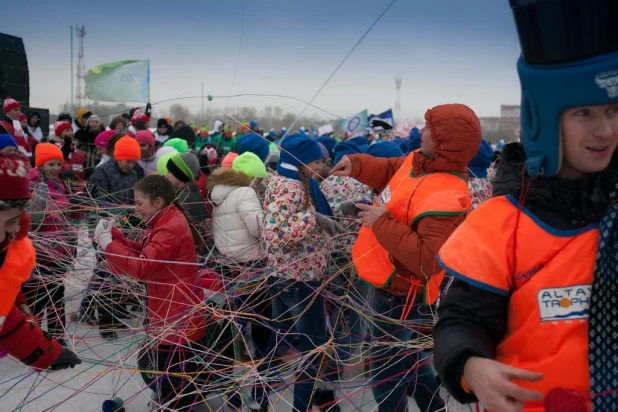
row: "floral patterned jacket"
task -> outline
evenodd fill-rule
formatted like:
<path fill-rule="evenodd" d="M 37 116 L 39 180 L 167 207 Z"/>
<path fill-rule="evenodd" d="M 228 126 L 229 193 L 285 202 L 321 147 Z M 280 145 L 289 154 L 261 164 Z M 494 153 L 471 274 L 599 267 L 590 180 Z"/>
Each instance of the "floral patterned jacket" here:
<path fill-rule="evenodd" d="M 363 198 L 369 200 L 373 200 L 372 189 L 368 186 L 351 177 L 335 176 L 330 176 L 322 182 L 320 186 L 338 222 L 351 233 L 347 235 L 338 237 L 334 246 L 337 251 L 351 253 L 351 249 L 358 235 L 362 222 L 361 218 L 350 216 L 345 216 L 341 213 L 340 204 L 345 201 Z"/>
<path fill-rule="evenodd" d="M 263 208 L 264 212 L 263 229 L 261 234 L 262 250 L 266 251 L 268 258 L 268 267 L 274 270 L 274 275 L 294 280 L 306 281 L 321 280 L 325 275 L 328 268 L 329 251 L 325 247 L 329 236 L 318 226 L 311 212 L 303 209 L 304 198 L 305 194 L 301 182 L 275 174 L 268 181 Z"/>

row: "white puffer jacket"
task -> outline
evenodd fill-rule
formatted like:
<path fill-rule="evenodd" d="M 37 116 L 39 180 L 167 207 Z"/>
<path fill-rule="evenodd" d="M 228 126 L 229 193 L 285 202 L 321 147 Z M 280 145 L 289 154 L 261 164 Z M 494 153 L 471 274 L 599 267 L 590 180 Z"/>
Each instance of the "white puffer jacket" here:
<path fill-rule="evenodd" d="M 222 254 L 239 262 L 244 262 L 261 258 L 262 254 L 260 248 L 260 224 L 263 214 L 261 205 L 255 190 L 249 186 L 254 179 L 242 173 L 231 169 L 219 168 L 208 177 L 208 197 L 213 205 L 212 224 L 215 246 Z"/>

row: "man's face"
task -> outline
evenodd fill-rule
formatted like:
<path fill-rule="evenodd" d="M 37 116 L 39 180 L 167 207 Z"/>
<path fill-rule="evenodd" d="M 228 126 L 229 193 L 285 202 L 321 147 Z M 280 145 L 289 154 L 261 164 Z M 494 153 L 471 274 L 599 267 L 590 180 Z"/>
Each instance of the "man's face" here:
<path fill-rule="evenodd" d="M 22 119 L 24 120 L 20 120 L 20 124 L 22 128 L 22 130 L 26 130 L 28 125 L 27 123 L 27 119 Z"/>
<path fill-rule="evenodd" d="M 14 120 L 19 120 L 19 117 L 21 113 L 20 110 L 20 108 L 14 108 L 7 113 L 8 116 Z"/>
<path fill-rule="evenodd" d="M 430 128 L 426 127 L 421 130 L 421 147 L 420 152 L 426 157 L 430 158 L 434 156 L 434 144 L 431 133 Z"/>

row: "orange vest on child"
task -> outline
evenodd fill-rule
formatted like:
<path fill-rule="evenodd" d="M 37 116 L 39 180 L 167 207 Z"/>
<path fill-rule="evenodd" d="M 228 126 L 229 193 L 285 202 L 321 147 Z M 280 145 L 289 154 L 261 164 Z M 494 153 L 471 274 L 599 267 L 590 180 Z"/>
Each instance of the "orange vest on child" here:
<path fill-rule="evenodd" d="M 20 240 L 16 240 L 9 244 L 6 254 L 4 262 L 0 268 L 0 331 L 6 317 L 14 305 L 16 297 L 23 283 L 29 279 L 35 266 L 36 258 L 34 247 L 28 237 Z"/>
<path fill-rule="evenodd" d="M 514 367 L 545 374 L 539 382 L 516 382 L 520 386 L 547 394 L 552 388 L 565 387 L 578 392 L 587 402 L 590 410 L 590 383 L 588 359 L 588 316 L 598 237 L 598 225 L 591 225 L 583 229 L 564 231 L 552 229 L 525 208 L 519 213 L 517 200 L 510 196 L 501 196 L 487 201 L 480 205 L 452 235 L 439 251 L 438 260 L 441 266 L 454 276 L 474 286 L 509 297 L 507 333 L 497 348 L 496 360 Z M 525 411 L 544 411 L 544 403 L 540 402 L 526 402 Z"/>
<path fill-rule="evenodd" d="M 471 205 L 467 183 L 461 175 L 454 173 L 440 172 L 416 176 L 412 174 L 412 163 L 414 152 L 406 158 L 400 169 L 396 172 L 380 195 L 382 201 L 390 212 L 396 219 L 410 227 L 419 219 L 428 215 L 459 215 L 467 212 Z M 359 277 L 375 287 L 382 288 L 388 286 L 392 278 L 397 275 L 397 270 L 392 261 L 390 255 L 379 243 L 372 230 L 367 228 L 363 224 L 352 250 L 352 254 Z M 425 288 L 425 303 L 434 303 L 439 294 L 439 289 L 444 273 L 442 271 L 426 282 Z"/>

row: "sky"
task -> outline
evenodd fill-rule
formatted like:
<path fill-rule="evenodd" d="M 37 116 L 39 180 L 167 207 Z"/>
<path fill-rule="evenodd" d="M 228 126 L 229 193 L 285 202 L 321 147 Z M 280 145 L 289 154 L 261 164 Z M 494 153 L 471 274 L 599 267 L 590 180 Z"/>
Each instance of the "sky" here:
<path fill-rule="evenodd" d="M 84 54 L 86 70 L 99 64 L 122 60 L 151 60 L 151 101 L 157 113 L 163 113 L 173 102 L 157 103 L 169 99 L 200 96 L 203 82 L 205 95 L 223 96 L 248 93 L 290 96 L 305 101 L 311 100 L 352 48 L 393 0 L 151 0 L 147 2 L 108 0 L 104 2 L 89 0 L 20 0 L 12 3 L 11 19 L 4 19 L 0 31 L 23 38 L 29 62 L 31 106 L 48 108 L 56 114 L 60 105 L 70 100 L 71 62 L 69 25 L 85 24 Z M 515 65 L 520 49 L 511 11 L 507 0 L 397 0 L 378 22 L 315 98 L 314 105 L 339 117 L 346 117 L 366 109 L 372 114 L 395 107 L 395 76 L 401 76 L 401 119 L 420 120 L 427 109 L 439 104 L 458 102 L 467 104 L 480 116 L 499 116 L 500 104 L 519 104 L 520 90 Z M 306 105 L 287 98 L 261 96 L 212 100 L 204 108 L 221 109 L 231 106 L 280 106 L 285 112 L 300 113 Z M 177 100 L 194 111 L 200 110 L 200 98 Z M 332 119 L 330 114 L 310 108 L 306 115 Z M 74 62 L 77 66 L 77 44 L 75 40 Z"/>

